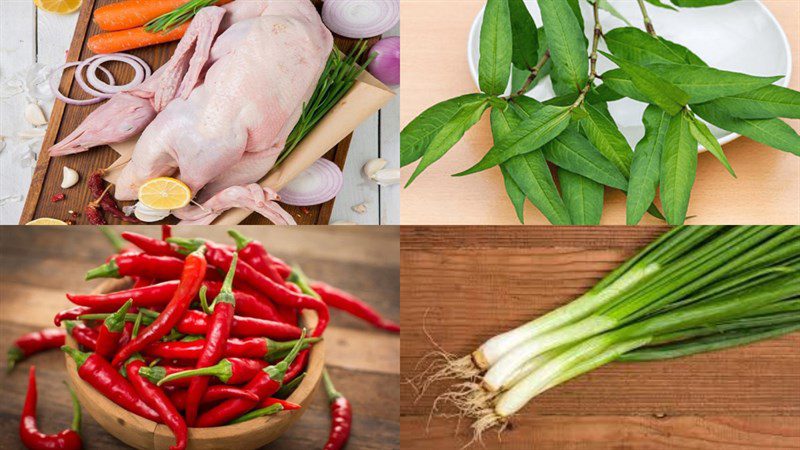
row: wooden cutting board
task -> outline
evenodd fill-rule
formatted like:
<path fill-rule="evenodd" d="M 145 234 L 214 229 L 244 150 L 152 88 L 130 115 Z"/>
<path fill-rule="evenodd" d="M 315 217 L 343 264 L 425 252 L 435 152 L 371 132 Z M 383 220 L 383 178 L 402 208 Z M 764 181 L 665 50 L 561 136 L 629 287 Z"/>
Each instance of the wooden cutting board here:
<path fill-rule="evenodd" d="M 92 199 L 86 185 L 87 177 L 97 169 L 108 167 L 119 155 L 107 146 L 100 146 L 79 154 L 50 158 L 47 149 L 73 131 L 99 104 L 84 106 L 67 105 L 56 99 L 41 150 L 32 179 L 30 188 L 20 220 L 22 224 L 39 217 L 50 217 L 78 224 L 88 224 L 83 213 L 85 207 Z M 120 0 L 84 0 L 66 61 L 81 61 L 95 55 L 85 46 L 88 38 L 102 31 L 90 20 L 95 9 Z M 328 224 L 335 198 L 323 204 L 307 207 L 284 206 L 299 224 Z M 142 58 L 155 70 L 169 59 L 177 46 L 177 42 L 148 47 L 127 52 Z M 61 79 L 60 90 L 71 98 L 82 99 L 89 98 L 74 80 L 72 68 Z M 352 137 L 351 133 L 324 156 L 343 169 Z M 61 189 L 62 169 L 65 165 L 78 171 L 81 178 L 78 184 L 68 189 Z M 110 70 L 118 80 L 129 80 L 133 72 L 128 66 L 114 61 L 103 66 Z M 335 36 L 335 44 L 346 53 L 356 40 Z M 243 224 L 268 224 L 268 220 L 257 214 L 252 214 Z M 64 192 L 66 199 L 53 203 L 52 197 Z M 106 214 L 109 224 L 116 224 L 121 222 Z M 175 223 L 175 219 L 171 217 L 165 221 Z M 76 212 L 76 216 L 69 211 Z"/>
<path fill-rule="evenodd" d="M 36 355 L 23 362 L 10 374 L 5 374 L 5 355 L 16 337 L 52 325 L 54 313 L 70 306 L 64 292 L 88 293 L 103 280 L 82 281 L 85 270 L 102 263 L 112 250 L 96 227 L 6 227 L 0 235 L 0 338 L 0 399 L 0 449 L 23 450 L 18 434 L 19 418 L 26 390 L 29 365 L 35 365 L 39 390 L 38 425 L 43 432 L 54 433 L 69 426 L 72 412 L 69 395 L 61 381 L 67 379 L 63 353 L 55 350 Z M 301 265 L 306 273 L 361 296 L 389 319 L 399 320 L 399 227 L 252 227 L 236 227 L 246 235 L 261 240 L 272 254 Z M 400 335 L 380 331 L 345 313 L 334 309 L 326 333 L 326 365 L 337 388 L 349 398 L 353 407 L 353 427 L 347 450 L 399 450 L 399 367 Z M 323 389 L 317 389 L 305 414 L 279 439 L 265 448 L 287 450 L 322 449 L 328 434 L 331 416 Z M 84 410 L 82 437 L 88 449 L 130 449 L 106 431 Z M 224 227 L 175 227 L 175 236 L 200 236 L 222 242 L 231 242 Z M 158 227 L 138 226 L 118 229 L 138 232 L 154 237 L 160 234 Z"/>
<path fill-rule="evenodd" d="M 493 431 L 483 435 L 487 449 L 659 449 L 800 448 L 800 332 L 742 347 L 662 362 L 611 364 L 552 389 L 525 406 L 499 440 Z M 405 227 L 401 229 L 401 286 L 403 335 L 401 353 L 401 372 L 406 380 L 425 366 L 416 366 L 422 355 L 434 349 L 423 331 L 423 321 L 432 338 L 445 350 L 460 355 L 467 354 L 491 336 L 521 324 L 577 297 L 666 229 L 651 227 Z M 409 385 L 401 385 L 401 439 L 404 449 L 459 449 L 470 440 L 467 420 L 456 434 L 457 419 L 428 418 L 434 398 L 445 389 L 440 382 L 419 400 Z M 469 448 L 482 449 L 480 443 Z"/>

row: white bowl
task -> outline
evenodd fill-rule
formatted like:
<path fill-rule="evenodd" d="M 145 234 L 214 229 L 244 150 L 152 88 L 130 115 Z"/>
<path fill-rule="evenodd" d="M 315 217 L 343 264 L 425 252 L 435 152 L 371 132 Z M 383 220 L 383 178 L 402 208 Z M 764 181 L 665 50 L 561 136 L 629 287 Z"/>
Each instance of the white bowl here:
<path fill-rule="evenodd" d="M 791 74 L 791 48 L 787 37 L 770 11 L 758 0 L 742 0 L 725 5 L 700 8 L 682 8 L 677 12 L 647 4 L 647 10 L 660 36 L 687 47 L 714 68 L 761 76 L 783 75 L 776 84 L 784 87 L 788 86 Z M 628 98 L 609 103 L 609 110 L 629 143 L 634 147 L 644 134 L 641 118 L 646 105 Z M 469 36 L 467 53 L 470 70 L 477 87 L 478 81 L 479 39 L 484 10 L 482 9 L 474 20 Z M 636 1 L 609 0 L 611 4 L 636 27 L 643 28 L 641 13 Z M 549 76 L 527 94 L 531 97 L 543 100 L 555 96 Z M 600 21 L 604 30 L 627 26 L 623 21 L 601 10 Z M 721 144 L 726 144 L 740 136 L 710 125 L 712 132 Z M 587 36 L 590 40 L 593 28 L 591 8 L 586 2 L 581 2 Z M 542 24 L 538 3 L 533 0 L 524 0 L 538 27 Z M 616 66 L 600 54 L 597 70 L 600 74 Z M 600 49 L 606 51 L 605 45 L 601 39 Z"/>

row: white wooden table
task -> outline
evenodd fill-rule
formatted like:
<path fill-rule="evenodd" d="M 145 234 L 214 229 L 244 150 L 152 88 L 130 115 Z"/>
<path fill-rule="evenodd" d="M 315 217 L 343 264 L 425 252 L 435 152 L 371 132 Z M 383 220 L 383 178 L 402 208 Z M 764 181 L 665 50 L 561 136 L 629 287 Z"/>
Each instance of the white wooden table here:
<path fill-rule="evenodd" d="M 37 10 L 32 0 L 0 0 L 0 85 L 3 96 L 0 100 L 0 135 L 3 139 L 4 147 L 0 152 L 0 224 L 17 224 L 19 219 L 35 163 L 23 160 L 29 145 L 18 135 L 34 128 L 24 119 L 23 110 L 28 101 L 24 94 L 6 96 L 8 89 L 7 83 L 22 77 L 35 62 L 54 68 L 64 63 L 78 16 L 77 12 L 64 16 Z M 345 184 L 336 201 L 331 218 L 331 223 L 343 221 L 361 224 L 399 224 L 399 186 L 380 187 L 364 178 L 361 169 L 366 161 L 379 157 L 386 159 L 389 167 L 399 167 L 399 89 L 398 96 L 380 112 L 372 116 L 355 131 L 344 170 Z M 367 212 L 357 213 L 352 208 L 363 203 Z M 48 115 L 53 103 L 49 102 L 40 104 Z M 37 153 L 41 144 L 40 140 L 30 145 Z M 386 35 L 398 35 L 398 26 Z"/>

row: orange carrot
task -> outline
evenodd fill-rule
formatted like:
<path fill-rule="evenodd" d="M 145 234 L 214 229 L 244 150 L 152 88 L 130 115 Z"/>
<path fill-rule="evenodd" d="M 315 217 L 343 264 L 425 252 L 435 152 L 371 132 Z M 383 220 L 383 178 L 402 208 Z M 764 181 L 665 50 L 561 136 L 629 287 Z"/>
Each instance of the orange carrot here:
<path fill-rule="evenodd" d="M 166 33 L 152 33 L 147 31 L 142 27 L 104 33 L 90 37 L 87 45 L 91 51 L 98 54 L 105 53 L 114 53 L 148 46 L 178 40 L 184 35 L 191 22 L 187 22 Z"/>
<path fill-rule="evenodd" d="M 114 31 L 125 30 L 145 25 L 149 21 L 172 11 L 185 4 L 191 0 L 126 0 L 104 6 L 95 10 L 93 17 L 95 22 L 102 31 Z M 233 0 L 221 0 L 214 4 L 218 6 L 227 3 Z"/>
<path fill-rule="evenodd" d="M 162 15 L 170 12 L 188 2 L 190 0 L 124 0 L 124 1 L 103 6 L 95 10 L 94 15 L 94 21 L 103 31 L 117 31 L 142 26 L 151 20 Z"/>

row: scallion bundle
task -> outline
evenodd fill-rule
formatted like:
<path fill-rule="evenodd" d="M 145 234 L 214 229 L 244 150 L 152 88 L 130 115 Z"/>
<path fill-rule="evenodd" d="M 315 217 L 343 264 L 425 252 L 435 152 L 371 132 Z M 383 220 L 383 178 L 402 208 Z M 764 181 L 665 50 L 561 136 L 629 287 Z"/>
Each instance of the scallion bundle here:
<path fill-rule="evenodd" d="M 764 226 L 675 227 L 607 276 L 586 293 L 570 303 L 523 325 L 489 339 L 470 355 L 460 358 L 447 355 L 445 363 L 415 379 L 425 389 L 432 381 L 455 378 L 463 380 L 438 400 L 451 401 L 459 410 L 461 415 L 471 418 L 476 436 L 493 426 L 501 426 L 534 397 L 551 388 L 612 361 L 646 361 L 666 359 L 726 348 L 782 335 L 800 329 L 800 227 Z"/>

